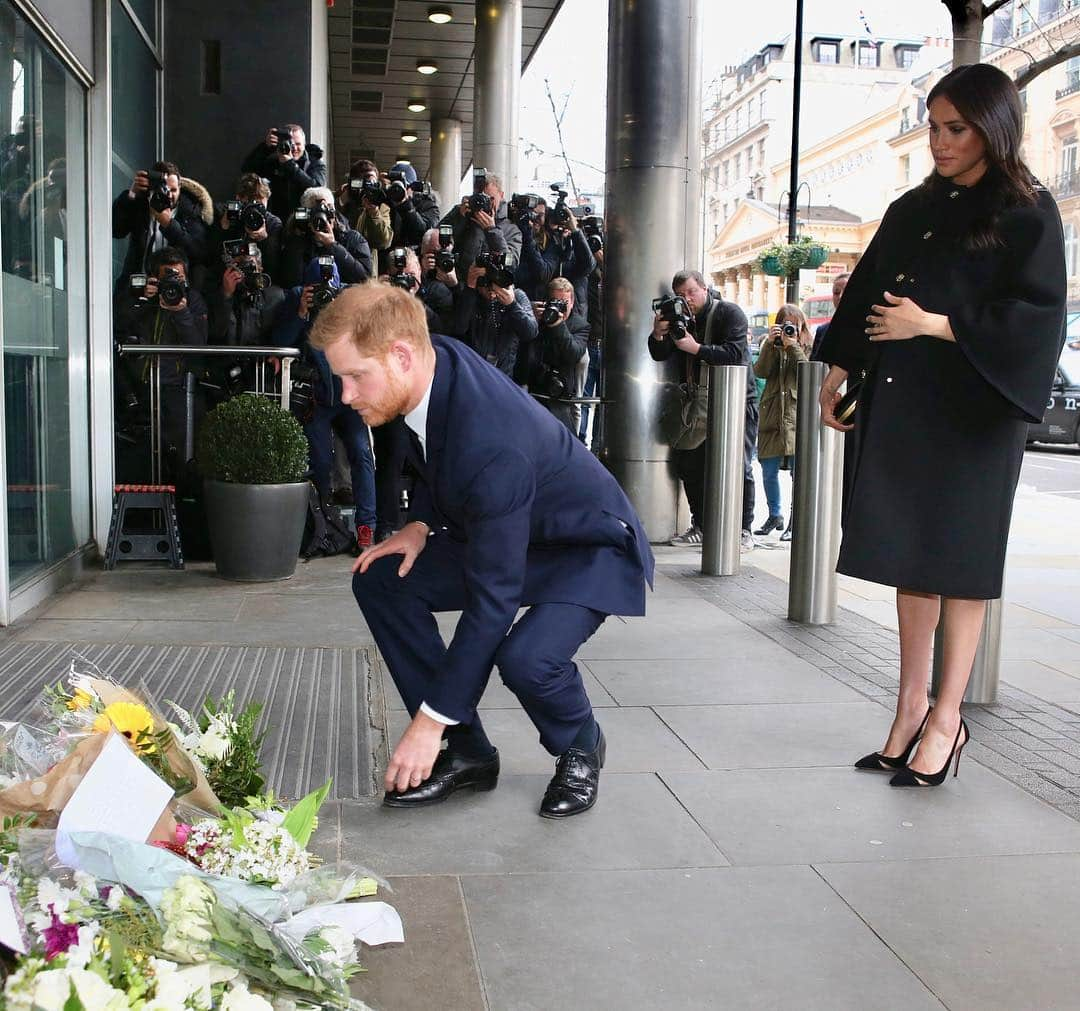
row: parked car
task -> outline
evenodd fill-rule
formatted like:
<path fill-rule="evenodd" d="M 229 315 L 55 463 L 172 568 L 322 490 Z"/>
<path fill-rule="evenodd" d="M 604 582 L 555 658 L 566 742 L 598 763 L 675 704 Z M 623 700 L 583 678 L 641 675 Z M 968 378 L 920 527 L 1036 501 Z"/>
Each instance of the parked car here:
<path fill-rule="evenodd" d="M 1027 443 L 1080 444 L 1080 334 L 1074 336 L 1069 332 L 1075 327 L 1071 326 L 1067 330 L 1067 340 L 1061 356 L 1045 415 L 1041 424 L 1029 426 Z M 1076 328 L 1080 330 L 1080 314 L 1076 314 Z"/>

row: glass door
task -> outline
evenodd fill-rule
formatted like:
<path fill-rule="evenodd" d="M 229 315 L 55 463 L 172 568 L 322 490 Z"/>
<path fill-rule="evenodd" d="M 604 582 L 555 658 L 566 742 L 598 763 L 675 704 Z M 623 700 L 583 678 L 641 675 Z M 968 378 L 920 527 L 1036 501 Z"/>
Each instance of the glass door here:
<path fill-rule="evenodd" d="M 9 596 L 87 541 L 90 535 L 89 433 L 87 359 L 86 222 L 86 94 L 40 37 L 7 0 L 0 0 L 0 341 L 2 349 L 3 473 L 5 481 L 6 579 Z"/>

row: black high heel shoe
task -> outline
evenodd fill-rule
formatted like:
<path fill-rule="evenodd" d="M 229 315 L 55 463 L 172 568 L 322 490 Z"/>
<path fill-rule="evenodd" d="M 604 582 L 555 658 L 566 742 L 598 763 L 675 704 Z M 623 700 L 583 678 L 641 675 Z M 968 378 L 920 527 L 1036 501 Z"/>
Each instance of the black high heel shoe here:
<path fill-rule="evenodd" d="M 854 766 L 858 770 L 879 771 L 894 771 L 903 769 L 926 727 L 931 711 L 929 707 L 918 729 L 907 745 L 903 753 L 898 756 L 887 756 L 878 751 L 859 759 Z"/>
<path fill-rule="evenodd" d="M 961 719 L 954 745 L 943 767 L 936 773 L 918 773 L 907 767 L 899 771 L 890 781 L 890 786 L 900 787 L 917 786 L 923 787 L 940 785 L 944 782 L 949 767 L 955 755 L 954 778 L 958 773 L 960 756 L 964 746 L 970 741 L 970 732 L 967 727 L 965 721 Z M 964 737 L 962 744 L 960 738 L 963 733 Z"/>

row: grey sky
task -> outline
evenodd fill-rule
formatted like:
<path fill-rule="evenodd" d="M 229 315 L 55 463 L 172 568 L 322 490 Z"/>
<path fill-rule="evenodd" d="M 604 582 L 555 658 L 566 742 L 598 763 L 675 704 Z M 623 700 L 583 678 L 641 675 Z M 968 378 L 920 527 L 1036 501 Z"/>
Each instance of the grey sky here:
<path fill-rule="evenodd" d="M 545 88 L 546 77 L 559 110 L 570 95 L 562 125 L 563 138 L 577 188 L 590 192 L 602 191 L 604 162 L 607 5 L 603 0 L 565 0 L 562 11 L 523 78 L 521 122 L 522 156 L 519 171 L 519 188 L 535 188 L 534 174 L 539 183 L 566 179 L 551 108 Z M 858 15 L 862 11 L 876 39 L 920 39 L 926 36 L 950 36 L 949 17 L 940 0 L 805 0 L 806 33 L 853 35 L 866 31 Z M 752 18 L 745 15 L 749 5 L 728 0 L 704 0 L 704 89 L 729 65 L 737 64 L 766 43 L 794 33 L 794 0 L 757 0 Z"/>

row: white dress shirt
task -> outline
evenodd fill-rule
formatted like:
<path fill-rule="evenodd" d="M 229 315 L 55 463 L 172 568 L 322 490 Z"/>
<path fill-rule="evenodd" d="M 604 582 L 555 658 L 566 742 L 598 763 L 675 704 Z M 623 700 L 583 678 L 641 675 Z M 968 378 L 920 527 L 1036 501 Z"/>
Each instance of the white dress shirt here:
<path fill-rule="evenodd" d="M 426 430 L 428 410 L 433 382 L 432 378 L 418 406 L 404 416 L 404 422 L 411 431 L 415 433 L 419 440 L 422 452 L 426 458 Z M 456 725 L 460 722 L 439 713 L 423 702 L 420 707 L 420 711 L 437 722 L 447 726 Z"/>

